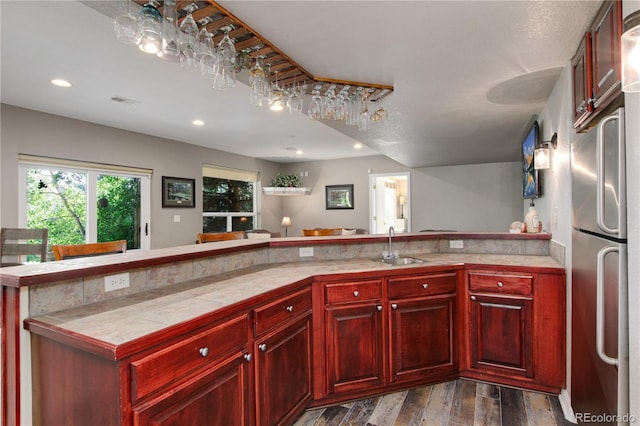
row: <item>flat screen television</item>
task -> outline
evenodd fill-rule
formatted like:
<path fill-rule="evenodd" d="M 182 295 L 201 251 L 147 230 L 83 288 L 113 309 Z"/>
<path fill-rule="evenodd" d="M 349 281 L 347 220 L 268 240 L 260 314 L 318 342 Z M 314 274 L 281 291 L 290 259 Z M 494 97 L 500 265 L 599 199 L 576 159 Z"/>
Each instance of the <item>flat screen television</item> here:
<path fill-rule="evenodd" d="M 534 120 L 522 143 L 522 153 L 523 175 L 522 183 L 523 191 L 523 198 L 528 199 L 533 199 L 541 196 L 541 187 L 538 172 L 535 168 L 534 159 L 534 151 L 540 142 L 540 131 L 538 122 Z"/>

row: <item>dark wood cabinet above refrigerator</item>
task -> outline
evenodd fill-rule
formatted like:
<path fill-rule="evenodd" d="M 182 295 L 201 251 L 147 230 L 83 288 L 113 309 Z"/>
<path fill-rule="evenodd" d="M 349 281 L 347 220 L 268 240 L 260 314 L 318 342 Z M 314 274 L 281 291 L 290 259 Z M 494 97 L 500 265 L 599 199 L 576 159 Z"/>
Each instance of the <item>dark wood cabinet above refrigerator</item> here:
<path fill-rule="evenodd" d="M 622 32 L 622 3 L 618 0 L 610 0 L 604 2 L 584 37 L 571 61 L 572 67 L 573 121 L 574 128 L 579 132 L 589 128 L 594 119 L 613 104 L 621 103 L 621 52 L 620 39 Z"/>

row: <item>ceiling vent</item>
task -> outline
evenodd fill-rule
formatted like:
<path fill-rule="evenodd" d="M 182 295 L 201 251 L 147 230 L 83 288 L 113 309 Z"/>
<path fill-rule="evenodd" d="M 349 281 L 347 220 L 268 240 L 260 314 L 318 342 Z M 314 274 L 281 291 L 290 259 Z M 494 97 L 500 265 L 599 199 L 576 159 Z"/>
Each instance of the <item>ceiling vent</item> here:
<path fill-rule="evenodd" d="M 115 102 L 121 103 L 129 105 L 136 105 L 142 103 L 139 101 L 131 99 L 118 95 L 113 95 L 110 99 Z"/>

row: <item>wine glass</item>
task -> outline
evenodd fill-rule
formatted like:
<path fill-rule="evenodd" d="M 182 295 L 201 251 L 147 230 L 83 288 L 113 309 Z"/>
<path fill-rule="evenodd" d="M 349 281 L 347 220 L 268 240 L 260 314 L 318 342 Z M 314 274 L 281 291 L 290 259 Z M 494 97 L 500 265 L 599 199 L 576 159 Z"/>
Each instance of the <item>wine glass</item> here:
<path fill-rule="evenodd" d="M 165 0 L 163 9 L 162 32 L 161 48 L 157 55 L 161 59 L 172 62 L 176 62 L 180 61 L 179 35 L 177 26 L 178 16 L 176 6 L 176 0 Z"/>
<path fill-rule="evenodd" d="M 264 65 L 264 57 L 258 56 L 256 58 L 254 66 L 249 70 L 249 80 L 251 92 L 250 93 L 250 104 L 256 106 L 262 106 L 263 102 L 268 94 L 268 83 L 266 71 Z"/>
<path fill-rule="evenodd" d="M 312 92 L 312 98 L 308 109 L 307 114 L 311 119 L 316 120 L 320 119 L 321 111 L 321 106 L 322 100 L 318 90 L 314 89 Z"/>
<path fill-rule="evenodd" d="M 127 13 L 116 17 L 114 21 L 114 30 L 117 40 L 123 44 L 132 45 L 137 45 L 140 41 L 140 33 L 137 18 L 131 14 L 131 0 L 127 0 Z"/>
<path fill-rule="evenodd" d="M 180 24 L 180 44 L 182 56 L 181 57 L 181 67 L 188 72 L 194 72 L 198 67 L 198 62 L 196 58 L 196 40 L 199 32 L 198 27 L 192 15 L 193 8 L 193 4 L 186 7 L 187 14 Z"/>
<path fill-rule="evenodd" d="M 162 15 L 157 8 L 157 2 L 154 0 L 149 0 L 147 4 L 145 4 L 139 13 L 137 20 L 139 24 L 140 40 L 138 46 L 144 53 L 157 54 L 161 46 Z"/>
<path fill-rule="evenodd" d="M 204 50 L 199 60 L 201 74 L 204 78 L 209 79 L 214 79 L 217 72 L 218 62 L 218 58 L 214 51 L 213 46 L 213 33 L 206 32 L 206 37 L 203 42 L 202 45 L 206 47 L 206 50 Z"/>
<path fill-rule="evenodd" d="M 304 101 L 298 94 L 299 88 L 297 90 L 294 83 L 291 90 L 291 93 L 287 101 L 287 106 L 290 113 L 301 113 L 303 109 L 303 105 Z"/>
<path fill-rule="evenodd" d="M 288 95 L 284 89 L 279 85 L 278 80 L 278 71 L 274 71 L 275 76 L 275 80 L 273 85 L 271 88 L 271 95 L 269 99 L 270 109 L 275 111 L 279 111 L 283 110 L 286 104 L 288 97 Z"/>
<path fill-rule="evenodd" d="M 216 76 L 214 82 L 214 87 L 219 90 L 222 90 L 235 87 L 236 82 L 235 65 L 236 49 L 235 51 L 234 43 L 229 36 L 230 27 L 224 27 L 225 35 L 218 45 L 216 50 L 218 58 L 218 66 Z"/>

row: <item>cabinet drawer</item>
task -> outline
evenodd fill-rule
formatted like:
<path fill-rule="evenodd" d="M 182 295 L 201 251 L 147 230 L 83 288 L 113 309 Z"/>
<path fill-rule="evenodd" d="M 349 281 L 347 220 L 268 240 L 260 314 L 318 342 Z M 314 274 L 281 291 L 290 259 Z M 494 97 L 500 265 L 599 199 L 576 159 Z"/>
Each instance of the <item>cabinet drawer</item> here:
<path fill-rule="evenodd" d="M 518 295 L 532 295 L 533 275 L 527 274 L 507 274 L 483 272 L 469 272 L 469 282 L 471 292 L 481 292 L 500 293 Z"/>
<path fill-rule="evenodd" d="M 382 294 L 382 286 L 381 280 L 372 280 L 368 281 L 362 281 L 344 282 L 333 284 L 329 283 L 325 284 L 325 299 L 327 304 L 346 303 L 352 303 L 381 300 Z"/>
<path fill-rule="evenodd" d="M 249 320 L 246 313 L 202 332 L 186 338 L 181 341 L 131 363 L 131 396 L 134 403 L 145 396 L 204 367 L 211 366 L 211 362 L 222 356 L 242 349 L 248 344 Z"/>
<path fill-rule="evenodd" d="M 268 304 L 255 310 L 255 335 L 259 334 L 285 321 L 296 317 L 311 310 L 312 306 L 311 289 L 307 289 L 302 291 Z"/>
<path fill-rule="evenodd" d="M 435 274 L 418 276 L 404 277 L 389 279 L 389 299 L 396 299 L 420 297 L 450 293 L 455 293 L 456 289 L 456 272 L 450 272 L 452 273 Z"/>

